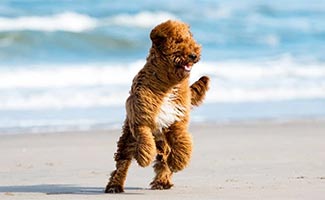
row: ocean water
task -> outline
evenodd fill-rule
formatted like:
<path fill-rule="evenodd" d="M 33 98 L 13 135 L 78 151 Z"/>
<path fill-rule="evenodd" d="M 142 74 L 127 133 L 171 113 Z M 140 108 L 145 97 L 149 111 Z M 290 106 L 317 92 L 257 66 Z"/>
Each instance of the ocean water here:
<path fill-rule="evenodd" d="M 190 24 L 194 36 L 203 48 L 201 61 L 195 65 L 191 73 L 191 80 L 194 81 L 203 75 L 210 75 L 212 83 L 204 105 L 193 110 L 192 122 L 210 121 L 216 122 L 240 121 L 270 119 L 283 120 L 310 118 L 325 118 L 325 2 L 321 0 L 277 0 L 273 1 L 259 0 L 236 1 L 232 0 L 215 1 L 211 0 L 199 1 L 189 0 L 145 1 L 121 1 L 85 0 L 77 2 L 70 0 L 50 0 L 46 1 L 34 0 L 6 0 L 0 2 L 0 133 L 25 132 L 46 132 L 77 129 L 82 130 L 97 128 L 119 128 L 125 115 L 124 104 L 128 94 L 132 78 L 143 65 L 151 44 L 149 34 L 154 26 L 168 19 L 182 20 Z"/>

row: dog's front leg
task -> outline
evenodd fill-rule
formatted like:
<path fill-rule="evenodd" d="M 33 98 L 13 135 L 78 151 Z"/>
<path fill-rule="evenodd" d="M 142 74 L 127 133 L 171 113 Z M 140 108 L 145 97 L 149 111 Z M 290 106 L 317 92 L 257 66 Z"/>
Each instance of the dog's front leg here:
<path fill-rule="evenodd" d="M 196 106 L 200 105 L 202 103 L 206 93 L 209 87 L 209 83 L 210 81 L 209 77 L 205 76 L 202 76 L 201 78 L 190 86 L 191 92 L 191 105 Z"/>
<path fill-rule="evenodd" d="M 135 156 L 134 156 L 137 162 L 141 167 L 145 167 L 149 165 L 153 160 L 156 154 L 156 148 L 154 139 L 151 128 L 147 126 L 138 126 L 133 129 L 133 134 L 136 139 L 136 149 Z"/>
<path fill-rule="evenodd" d="M 171 150 L 168 156 L 167 161 L 169 167 L 172 172 L 176 172 L 181 170 L 185 168 L 189 163 L 191 157 L 192 151 L 192 140 L 191 136 L 187 131 L 187 126 L 182 123 L 184 122 L 176 122 L 169 128 L 169 132 L 166 133 L 166 138 L 171 149 Z"/>

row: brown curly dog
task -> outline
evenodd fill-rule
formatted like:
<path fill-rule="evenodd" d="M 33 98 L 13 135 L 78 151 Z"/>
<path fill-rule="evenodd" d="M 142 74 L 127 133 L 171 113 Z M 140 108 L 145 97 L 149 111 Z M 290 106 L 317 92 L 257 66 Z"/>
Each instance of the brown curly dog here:
<path fill-rule="evenodd" d="M 192 141 L 188 129 L 190 111 L 192 106 L 198 106 L 203 100 L 209 84 L 209 78 L 204 76 L 190 86 L 189 81 L 190 72 L 193 64 L 199 61 L 200 57 L 200 46 L 194 40 L 187 24 L 177 21 L 170 20 L 155 27 L 151 32 L 150 37 L 152 41 L 152 46 L 148 55 L 146 64 L 134 78 L 129 97 L 126 102 L 126 111 L 127 115 L 124 123 L 122 136 L 119 139 L 115 156 L 116 166 L 116 170 L 112 172 L 105 191 L 107 193 L 119 193 L 124 191 L 124 183 L 126 178 L 127 172 L 133 158 L 135 158 L 138 164 L 143 167 L 148 166 L 156 156 L 154 167 L 156 175 L 151 185 L 151 189 L 170 189 L 173 185 L 171 182 L 172 173 L 184 169 L 189 163 L 192 151 Z"/>

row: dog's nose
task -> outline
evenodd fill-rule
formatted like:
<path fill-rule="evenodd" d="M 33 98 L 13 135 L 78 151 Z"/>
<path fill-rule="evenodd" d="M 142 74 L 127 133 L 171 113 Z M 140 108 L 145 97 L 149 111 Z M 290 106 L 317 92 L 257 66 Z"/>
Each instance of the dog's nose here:
<path fill-rule="evenodd" d="M 197 55 L 193 53 L 189 55 L 189 58 L 193 60 L 195 60 L 197 57 Z"/>

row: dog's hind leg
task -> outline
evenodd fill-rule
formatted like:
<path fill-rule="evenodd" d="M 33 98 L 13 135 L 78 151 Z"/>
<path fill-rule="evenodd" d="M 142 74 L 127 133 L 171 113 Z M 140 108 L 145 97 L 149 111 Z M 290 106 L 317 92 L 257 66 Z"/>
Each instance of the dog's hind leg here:
<path fill-rule="evenodd" d="M 167 143 L 164 135 L 161 134 L 155 137 L 156 142 L 157 154 L 155 163 L 153 167 L 156 174 L 155 178 L 154 179 L 151 183 L 151 189 L 161 189 L 159 190 L 166 189 L 170 189 L 173 185 L 171 182 L 172 173 L 167 163 L 167 158 L 169 154 L 170 150 L 170 148 Z"/>
<path fill-rule="evenodd" d="M 205 76 L 202 76 L 201 78 L 190 86 L 191 94 L 191 105 L 196 106 L 200 105 L 202 103 L 205 96 L 207 89 L 208 91 L 209 85 L 209 81 L 210 83 L 209 77 Z"/>
<path fill-rule="evenodd" d="M 135 142 L 136 142 L 131 133 L 129 127 L 127 123 L 125 123 L 123 129 L 123 133 L 118 142 L 117 151 L 115 154 L 116 168 L 111 174 L 111 176 L 105 190 L 106 193 L 119 193 L 124 192 L 124 185 L 127 174 L 128 169 L 131 163 L 132 158 L 134 157 L 135 149 Z"/>

